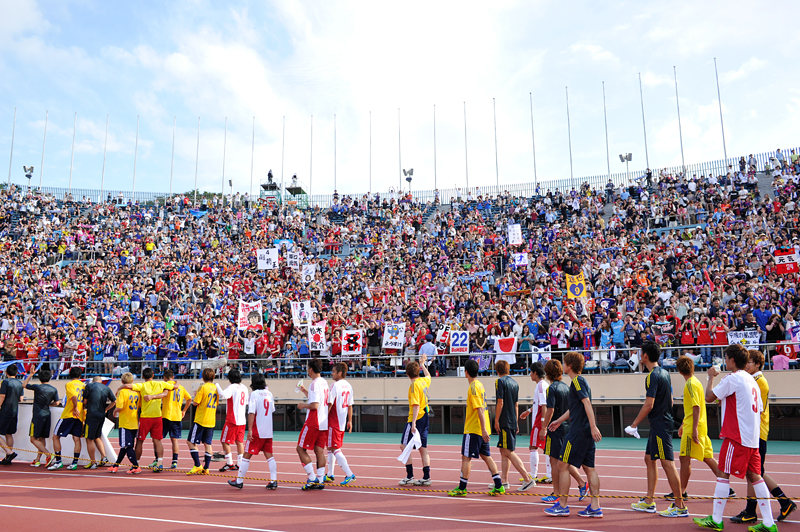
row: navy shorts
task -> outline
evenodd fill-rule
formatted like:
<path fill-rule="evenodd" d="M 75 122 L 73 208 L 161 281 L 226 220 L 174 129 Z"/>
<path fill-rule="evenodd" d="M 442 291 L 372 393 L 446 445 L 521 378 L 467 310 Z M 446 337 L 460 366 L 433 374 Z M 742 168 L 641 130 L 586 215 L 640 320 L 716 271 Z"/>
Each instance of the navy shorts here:
<path fill-rule="evenodd" d="M 479 458 L 481 455 L 486 456 L 490 456 L 490 447 L 489 443 L 484 441 L 482 436 L 477 434 L 468 433 L 463 435 L 462 440 L 462 445 L 461 454 L 466 457 L 471 458 Z"/>
<path fill-rule="evenodd" d="M 422 448 L 427 448 L 427 441 L 429 425 L 429 419 L 426 411 L 421 418 L 416 421 L 416 428 L 420 435 Z M 408 444 L 412 437 L 411 428 L 411 422 L 408 422 L 401 438 L 401 444 L 405 446 Z"/>
<path fill-rule="evenodd" d="M 187 439 L 190 443 L 197 444 L 203 443 L 208 445 L 212 444 L 214 428 L 212 427 L 203 427 L 196 423 L 193 423 L 189 436 Z"/>
<path fill-rule="evenodd" d="M 119 430 L 119 440 L 120 448 L 122 449 L 134 446 L 136 441 L 138 430 L 121 428 Z"/>
<path fill-rule="evenodd" d="M 97 421 L 91 420 L 87 420 L 84 426 L 84 432 L 83 437 L 89 440 L 94 440 L 98 439 L 102 437 L 102 429 L 106 418 Z"/>
<path fill-rule="evenodd" d="M 565 437 L 564 447 L 559 458 L 560 461 L 565 462 L 578 468 L 585 466 L 591 468 L 595 468 L 595 443 L 591 436 L 570 433 Z"/>
<path fill-rule="evenodd" d="M 516 444 L 516 430 L 508 428 L 500 428 L 499 437 L 497 447 L 501 449 L 506 449 L 509 451 L 514 451 Z"/>
<path fill-rule="evenodd" d="M 79 420 L 75 418 L 63 418 L 58 421 L 55 428 L 55 435 L 59 437 L 73 436 L 78 437 L 83 437 L 83 423 Z"/>
<path fill-rule="evenodd" d="M 14 435 L 17 431 L 17 416 L 0 416 L 0 435 L 4 436 L 9 434 Z"/>
<path fill-rule="evenodd" d="M 672 438 L 671 434 L 661 428 L 651 426 L 648 440 L 645 451 L 645 454 L 653 460 L 661 460 L 674 461 Z"/>
<path fill-rule="evenodd" d="M 163 437 L 167 437 L 171 438 L 180 439 L 182 436 L 182 421 L 174 421 L 163 419 L 162 420 Z"/>
<path fill-rule="evenodd" d="M 558 431 L 554 432 L 547 431 L 544 454 L 553 458 L 560 459 L 564 444 L 564 434 Z"/>
<path fill-rule="evenodd" d="M 29 436 L 36 438 L 50 438 L 51 418 L 49 417 L 39 417 L 33 416 L 30 426 Z"/>

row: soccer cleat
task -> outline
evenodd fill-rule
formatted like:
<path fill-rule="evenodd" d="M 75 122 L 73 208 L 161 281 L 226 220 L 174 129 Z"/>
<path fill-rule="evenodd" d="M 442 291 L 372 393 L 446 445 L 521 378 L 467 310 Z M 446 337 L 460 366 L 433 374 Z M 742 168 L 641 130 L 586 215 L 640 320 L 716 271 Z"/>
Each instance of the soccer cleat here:
<path fill-rule="evenodd" d="M 57 462 L 56 456 L 54 455 L 55 454 L 51 455 L 46 465 L 47 465 L 47 467 L 51 466 Z"/>
<path fill-rule="evenodd" d="M 73 463 L 68 466 L 67 465 L 67 469 L 72 471 L 77 470 L 78 466 L 78 464 L 77 463 Z"/>
<path fill-rule="evenodd" d="M 151 469 L 156 467 L 157 465 L 158 467 L 158 460 L 156 460 L 146 467 Z"/>
<path fill-rule="evenodd" d="M 344 480 L 339 484 L 342 485 L 342 486 L 350 484 L 352 481 L 356 480 L 356 476 L 354 475 L 348 475 L 350 476 L 346 476 Z"/>
<path fill-rule="evenodd" d="M 735 491 L 731 488 L 729 488 L 729 493 L 728 497 L 731 498 L 735 497 L 736 495 Z"/>
<path fill-rule="evenodd" d="M 502 486 L 506 489 L 504 490 L 509 491 L 510 487 L 509 483 L 503 483 Z M 494 488 L 495 486 L 495 484 L 493 482 L 489 484 L 486 486 L 490 489 Z"/>
<path fill-rule="evenodd" d="M 549 504 L 558 502 L 558 498 L 554 495 L 549 495 L 545 497 L 542 497 L 542 502 L 545 502 Z"/>
<path fill-rule="evenodd" d="M 226 483 L 231 486 L 241 490 L 243 487 L 243 482 L 237 482 L 237 480 L 230 480 Z"/>
<path fill-rule="evenodd" d="M 414 480 L 413 485 L 418 486 L 431 486 L 432 482 L 430 478 L 426 479 L 422 479 Z"/>
<path fill-rule="evenodd" d="M 493 487 L 489 492 L 489 496 L 494 496 L 501 495 L 506 493 L 506 488 L 502 485 L 499 487 Z"/>
<path fill-rule="evenodd" d="M 318 478 L 314 481 L 314 485 L 312 489 L 321 490 L 325 489 L 324 479 L 320 478 Z"/>
<path fill-rule="evenodd" d="M 116 474 L 118 471 L 118 466 L 114 465 L 112 465 L 108 470 L 109 473 Z"/>
<path fill-rule="evenodd" d="M 540 477 L 535 479 L 536 483 L 539 484 L 552 484 L 552 478 L 545 475 L 545 476 Z"/>
<path fill-rule="evenodd" d="M 41 465 L 42 464 L 38 461 L 32 461 L 30 464 L 31 467 L 40 467 Z"/>
<path fill-rule="evenodd" d="M 535 487 L 536 487 L 536 483 L 534 479 L 531 478 L 530 480 L 522 484 L 517 490 L 519 492 L 524 492 Z"/>
<path fill-rule="evenodd" d="M 199 474 L 202 469 L 203 469 L 202 466 L 193 466 L 191 470 L 187 472 L 187 475 L 194 475 Z"/>
<path fill-rule="evenodd" d="M 307 491 L 315 489 L 314 484 L 316 484 L 316 481 L 309 480 L 300 488 L 304 491 Z"/>
<path fill-rule="evenodd" d="M 178 467 L 178 463 L 177 461 L 173 461 L 171 465 L 170 469 L 177 469 Z"/>
<path fill-rule="evenodd" d="M 108 465 L 109 463 L 108 459 L 106 457 L 102 457 L 99 463 L 98 462 L 98 467 L 104 467 Z"/>
<path fill-rule="evenodd" d="M 763 522 L 756 525 L 748 527 L 748 532 L 777 532 L 778 530 L 776 523 L 769 527 L 763 524 Z"/>
<path fill-rule="evenodd" d="M 160 464 L 159 464 L 151 469 L 155 473 L 159 473 L 163 472 L 163 466 Z"/>
<path fill-rule="evenodd" d="M 715 522 L 712 516 L 708 516 L 703 518 L 694 518 L 693 520 L 699 527 L 718 531 L 722 531 L 724 528 L 724 524 Z"/>
<path fill-rule="evenodd" d="M 579 485 L 579 501 L 583 501 L 586 497 L 588 493 L 588 483 L 584 483 L 584 484 L 581 488 Z"/>
<path fill-rule="evenodd" d="M 407 486 L 414 485 L 416 481 L 413 477 L 410 477 L 400 480 L 398 484 L 401 486 Z"/>
<path fill-rule="evenodd" d="M 50 471 L 52 471 L 57 470 L 63 468 L 64 466 L 63 462 L 59 461 L 53 463 L 46 468 Z"/>
<path fill-rule="evenodd" d="M 98 467 L 97 463 L 93 462 L 85 465 L 84 467 L 84 469 L 91 470 L 97 469 Z"/>
<path fill-rule="evenodd" d="M 657 513 L 657 508 L 655 503 L 647 504 L 643 498 L 639 502 L 631 504 L 631 508 L 636 511 L 648 513 Z"/>
<path fill-rule="evenodd" d="M 142 470 L 141 467 L 137 467 L 139 466 L 129 469 L 126 473 L 126 474 L 131 475 L 136 475 L 141 474 Z"/>
<path fill-rule="evenodd" d="M 578 514 L 580 517 L 595 518 L 603 518 L 603 513 L 601 508 L 593 509 L 590 504 L 586 509 L 579 511 Z"/>
<path fill-rule="evenodd" d="M 686 507 L 682 508 L 679 508 L 672 504 L 666 509 L 657 513 L 661 516 L 670 518 L 683 517 L 688 517 L 689 515 L 688 509 Z"/>
<path fill-rule="evenodd" d="M 782 507 L 776 520 L 780 522 L 784 521 L 790 514 L 797 510 L 798 507 L 796 503 L 792 502 L 789 506 Z"/>
<path fill-rule="evenodd" d="M 673 492 L 667 493 L 664 497 L 665 500 L 671 501 L 675 500 L 675 496 L 674 496 Z M 685 500 L 688 496 L 686 492 L 685 491 L 682 496 Z"/>
<path fill-rule="evenodd" d="M 756 515 L 747 513 L 747 510 L 743 510 L 735 516 L 730 518 L 730 522 L 737 524 L 743 524 L 756 522 L 758 520 Z"/>
<path fill-rule="evenodd" d="M 447 495 L 453 497 L 466 497 L 467 493 L 466 489 L 462 489 L 457 487 L 457 488 L 447 492 Z"/>
<path fill-rule="evenodd" d="M 196 474 L 203 475 L 210 475 L 210 473 L 209 469 L 203 468 L 202 467 L 198 473 Z"/>
<path fill-rule="evenodd" d="M 268 490 L 275 490 L 278 488 L 278 484 L 277 481 L 271 481 L 264 487 Z"/>
<path fill-rule="evenodd" d="M 334 476 L 332 475 L 326 475 L 324 478 L 323 482 L 328 483 L 334 482 L 335 480 Z"/>
<path fill-rule="evenodd" d="M 16 452 L 12 452 L 11 454 L 6 457 L 6 465 L 10 465 L 12 462 L 18 455 Z"/>
<path fill-rule="evenodd" d="M 561 507 L 559 502 L 556 502 L 553 506 L 548 508 L 544 509 L 544 513 L 550 516 L 563 517 L 569 517 L 570 513 L 569 507 Z"/>
<path fill-rule="evenodd" d="M 232 470 L 234 466 L 230 464 L 226 464 L 221 468 L 218 470 L 221 472 L 226 472 Z"/>
<path fill-rule="evenodd" d="M 239 468 L 238 464 L 234 464 L 231 468 L 231 470 L 236 471 L 240 470 L 239 469 Z"/>

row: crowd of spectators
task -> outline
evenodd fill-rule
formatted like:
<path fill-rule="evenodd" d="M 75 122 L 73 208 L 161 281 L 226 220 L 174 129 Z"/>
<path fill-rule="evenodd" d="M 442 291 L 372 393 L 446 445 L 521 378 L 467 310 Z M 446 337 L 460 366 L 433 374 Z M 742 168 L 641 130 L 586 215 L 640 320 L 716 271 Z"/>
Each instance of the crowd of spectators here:
<path fill-rule="evenodd" d="M 521 365 L 532 352 L 578 350 L 588 359 L 623 368 L 644 340 L 654 340 L 667 347 L 666 358 L 688 353 L 709 365 L 731 330 L 758 330 L 762 344 L 799 339 L 797 273 L 777 274 L 775 249 L 798 249 L 797 202 L 800 161 L 795 153 L 775 158 L 768 168 L 760 170 L 743 159 L 725 175 L 648 174 L 626 187 L 595 190 L 587 184 L 567 191 L 541 189 L 531 198 L 504 193 L 491 198 L 475 188 L 444 202 L 417 203 L 409 196 L 336 196 L 331 206 L 306 208 L 238 195 L 194 202 L 192 197 L 176 196 L 159 205 L 145 205 L 110 197 L 101 202 L 52 196 L 14 186 L 0 192 L 0 339 L 3 359 L 47 360 L 57 373 L 86 360 L 92 373 L 112 374 L 127 365 L 136 374 L 145 365 L 175 368 L 177 374 L 192 371 L 189 361 L 225 357 L 230 362 L 256 360 L 249 368 L 281 375 L 305 357 L 342 360 L 342 331 L 364 330 L 364 354 L 347 360 L 354 372 L 379 371 L 415 355 L 443 323 L 469 332 L 469 353 L 493 353 L 496 339 L 515 337 Z M 290 302 L 311 301 L 315 322 L 326 320 L 326 349 L 310 351 L 306 330 L 293 324 Z M 263 302 L 263 330 L 239 331 L 236 326 L 238 300 Z M 405 322 L 405 348 L 391 351 L 381 350 L 384 324 Z M 256 249 L 276 247 L 281 246 L 280 264 L 274 270 L 257 270 Z M 568 299 L 564 275 L 584 273 L 588 298 Z M 302 263 L 317 267 L 312 279 L 305 278 L 285 260 L 287 252 L 302 252 Z M 514 222 L 522 225 L 524 244 L 509 245 L 506 228 Z M 437 363 L 440 375 L 462 363 L 445 350 Z M 528 266 L 515 265 L 514 253 L 528 253 Z M 758 186 L 771 185 L 772 194 L 763 194 Z"/>

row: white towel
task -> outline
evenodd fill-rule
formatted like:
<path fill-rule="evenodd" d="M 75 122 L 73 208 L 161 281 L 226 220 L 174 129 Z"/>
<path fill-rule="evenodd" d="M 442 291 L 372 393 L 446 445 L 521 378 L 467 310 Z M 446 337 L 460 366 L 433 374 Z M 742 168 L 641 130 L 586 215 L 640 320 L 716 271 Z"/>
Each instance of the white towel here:
<path fill-rule="evenodd" d="M 634 428 L 631 426 L 629 426 L 625 428 L 625 432 L 630 435 L 634 436 L 636 439 L 640 439 L 640 434 L 639 436 L 638 428 Z"/>
<path fill-rule="evenodd" d="M 421 448 L 422 446 L 419 430 L 417 430 L 409 441 L 405 448 L 401 454 L 397 459 L 402 463 L 405 464 L 408 460 L 413 450 Z"/>

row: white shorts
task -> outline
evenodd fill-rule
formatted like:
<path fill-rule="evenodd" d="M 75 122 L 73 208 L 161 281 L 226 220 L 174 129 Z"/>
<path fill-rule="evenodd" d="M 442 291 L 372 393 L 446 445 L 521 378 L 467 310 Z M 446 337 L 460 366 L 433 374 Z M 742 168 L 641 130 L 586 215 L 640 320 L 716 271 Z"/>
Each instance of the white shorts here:
<path fill-rule="evenodd" d="M 114 362 L 117 360 L 113 357 L 104 357 L 103 360 L 103 362 Z"/>

